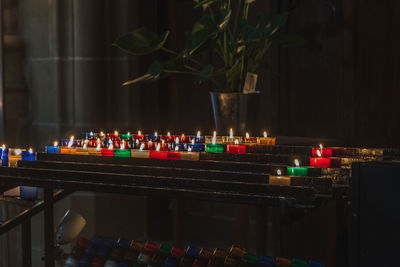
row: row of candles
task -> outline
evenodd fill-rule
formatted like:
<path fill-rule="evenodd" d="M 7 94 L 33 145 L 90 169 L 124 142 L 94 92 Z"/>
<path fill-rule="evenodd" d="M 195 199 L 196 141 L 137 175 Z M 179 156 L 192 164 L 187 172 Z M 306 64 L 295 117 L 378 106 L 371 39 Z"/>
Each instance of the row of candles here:
<path fill-rule="evenodd" d="M 200 131 L 195 135 L 172 135 L 169 133 L 166 135 L 158 135 L 157 132 L 151 135 L 142 134 L 140 130 L 137 134 L 120 134 L 117 132 L 106 134 L 102 132 L 98 133 L 89 132 L 84 134 L 84 139 L 77 139 L 73 136 L 69 139 L 62 140 L 60 147 L 56 141 L 53 146 L 46 147 L 47 153 L 76 154 L 131 157 L 159 157 L 164 158 L 178 154 L 173 152 L 200 152 L 202 151 L 214 153 L 226 153 L 242 154 L 246 153 L 246 145 L 275 145 L 276 137 L 268 137 L 265 131 L 263 137 L 251 137 L 247 132 L 245 137 L 238 136 L 234 136 L 231 128 L 229 136 L 217 136 L 215 131 L 213 136 L 201 136 Z"/>

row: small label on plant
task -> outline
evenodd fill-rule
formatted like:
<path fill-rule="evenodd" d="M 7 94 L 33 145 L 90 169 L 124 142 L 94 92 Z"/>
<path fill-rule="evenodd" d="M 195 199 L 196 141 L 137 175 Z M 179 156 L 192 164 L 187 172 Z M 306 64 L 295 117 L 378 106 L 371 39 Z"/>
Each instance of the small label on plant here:
<path fill-rule="evenodd" d="M 257 80 L 258 76 L 257 74 L 247 72 L 246 77 L 245 83 L 243 89 L 243 93 L 246 94 L 251 93 L 255 93 L 256 89 Z"/>

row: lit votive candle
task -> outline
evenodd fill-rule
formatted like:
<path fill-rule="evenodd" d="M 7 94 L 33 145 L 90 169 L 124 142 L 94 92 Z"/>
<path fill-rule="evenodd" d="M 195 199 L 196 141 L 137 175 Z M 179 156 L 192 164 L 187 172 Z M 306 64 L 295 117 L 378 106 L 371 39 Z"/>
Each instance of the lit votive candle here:
<path fill-rule="evenodd" d="M 226 145 L 224 144 L 206 144 L 205 148 L 205 152 L 214 153 L 224 153 L 226 150 Z"/>
<path fill-rule="evenodd" d="M 90 147 L 87 149 L 88 155 L 96 156 L 100 156 L 102 155 L 101 150 L 103 149 L 96 147 Z"/>
<path fill-rule="evenodd" d="M 53 145 L 54 146 L 46 146 L 46 153 L 51 154 L 60 154 L 60 146 L 59 148 L 58 143 L 56 140 Z"/>
<path fill-rule="evenodd" d="M 22 161 L 36 161 L 37 155 L 36 151 L 35 153 L 31 148 L 27 151 L 22 151 Z"/>
<path fill-rule="evenodd" d="M 1 157 L 0 158 L 1 162 L 1 166 L 8 166 L 8 150 L 4 144 L 3 144 L 1 148 L 0 147 L 1 155 L 0 153 Z"/>
<path fill-rule="evenodd" d="M 315 157 L 311 157 L 310 160 L 310 166 L 314 167 L 325 168 L 340 168 L 341 166 L 341 159 L 339 158 L 331 158 Z"/>
<path fill-rule="evenodd" d="M 144 146 L 146 145 L 142 144 L 140 145 L 140 149 L 132 149 L 131 152 L 131 157 L 134 158 L 149 158 L 150 156 L 150 151 L 148 150 L 144 150 Z"/>
<path fill-rule="evenodd" d="M 9 151 L 8 160 L 8 166 L 14 168 L 16 168 L 18 164 L 18 161 L 22 160 L 22 152 L 26 150 L 18 149 L 11 149 L 10 147 Z"/>
<path fill-rule="evenodd" d="M 291 176 L 308 176 L 308 168 L 306 167 L 300 167 L 299 161 L 296 158 L 295 163 L 296 167 L 288 166 L 287 169 L 287 174 Z"/>
<path fill-rule="evenodd" d="M 317 156 L 319 157 L 311 157 L 310 160 L 310 166 L 322 168 L 340 168 L 341 166 L 341 159 L 339 158 L 326 158 L 322 157 L 322 154 L 320 150 L 316 150 Z"/>
<path fill-rule="evenodd" d="M 132 134 L 129 132 L 125 134 L 120 134 L 120 139 L 123 140 L 127 141 L 132 140 Z"/>
<path fill-rule="evenodd" d="M 67 146 L 62 146 L 60 149 L 60 153 L 63 154 L 76 154 L 76 141 L 72 135 L 67 144 Z M 63 144 L 65 144 L 65 140 L 64 139 Z"/>
<path fill-rule="evenodd" d="M 156 150 L 151 150 L 149 154 L 149 156 L 150 158 L 165 159 L 167 158 L 168 151 L 164 150 L 161 150 L 161 145 L 159 142 L 156 146 Z"/>
<path fill-rule="evenodd" d="M 131 157 L 131 153 L 130 149 L 126 149 L 126 141 L 124 140 L 122 140 L 120 147 L 121 148 L 115 149 L 114 148 L 113 155 L 116 157 Z"/>
<path fill-rule="evenodd" d="M 177 151 L 168 151 L 167 155 L 167 159 L 169 159 L 180 160 L 181 158 L 181 152 Z"/>
<path fill-rule="evenodd" d="M 257 138 L 255 137 L 250 137 L 250 134 L 247 132 L 245 135 L 244 143 L 248 145 L 253 145 L 257 144 Z"/>
<path fill-rule="evenodd" d="M 331 148 L 324 148 L 322 144 L 320 144 L 319 148 L 312 148 L 312 156 L 315 157 L 332 157 L 333 155 L 333 149 Z"/>
<path fill-rule="evenodd" d="M 258 137 L 257 139 L 257 143 L 261 145 L 267 145 L 272 146 L 276 144 L 276 137 L 268 137 L 268 135 L 266 131 L 265 131 L 263 135 L 263 137 Z"/>
<path fill-rule="evenodd" d="M 192 152 L 188 151 L 190 152 L 180 152 L 181 154 L 180 153 L 181 160 L 196 160 L 196 161 L 200 159 L 200 153 L 198 152 Z"/>
<path fill-rule="evenodd" d="M 269 184 L 272 185 L 289 186 L 290 186 L 290 177 L 288 176 L 282 176 L 282 174 L 281 170 L 277 170 L 277 176 L 270 175 L 269 178 Z"/>
<path fill-rule="evenodd" d="M 186 150 L 192 152 L 199 152 L 204 151 L 204 144 L 198 143 L 194 143 L 197 142 L 193 138 L 190 144 L 187 144 L 187 146 Z"/>
<path fill-rule="evenodd" d="M 236 154 L 245 154 L 246 152 L 246 145 L 239 145 L 239 142 L 236 138 L 234 146 L 233 144 L 231 144 L 227 145 L 227 153 Z"/>

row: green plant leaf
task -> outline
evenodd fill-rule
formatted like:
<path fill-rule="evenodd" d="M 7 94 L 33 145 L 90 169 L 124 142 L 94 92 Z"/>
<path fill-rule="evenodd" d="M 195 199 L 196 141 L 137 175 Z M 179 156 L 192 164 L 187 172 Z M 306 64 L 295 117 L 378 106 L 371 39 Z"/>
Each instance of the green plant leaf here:
<path fill-rule="evenodd" d="M 195 6 L 195 8 L 196 8 L 209 5 L 212 4 L 218 0 L 202 0 L 198 2 Z"/>
<path fill-rule="evenodd" d="M 127 53 L 134 55 L 145 55 L 157 51 L 163 47 L 168 37 L 169 33 L 168 31 L 164 32 L 160 37 L 155 33 L 143 27 L 136 30 L 128 34 L 121 37 L 114 42 L 113 45 L 119 48 Z"/>
<path fill-rule="evenodd" d="M 288 17 L 289 14 L 287 13 L 282 13 L 280 14 L 272 17 L 272 18 L 270 22 L 267 26 L 267 31 L 268 35 L 272 35 L 282 27 L 286 24 Z"/>
<path fill-rule="evenodd" d="M 187 34 L 187 55 L 193 55 L 209 49 L 213 46 L 217 46 L 215 41 L 218 37 L 218 34 L 224 30 L 228 26 L 231 16 L 231 10 L 226 10 L 214 20 L 210 15 L 206 15 L 201 18 L 198 22 L 196 22 L 192 30 L 192 32 Z"/>
<path fill-rule="evenodd" d="M 140 83 L 147 83 L 154 82 L 160 79 L 162 74 L 164 70 L 164 66 L 162 62 L 158 60 L 155 60 L 150 66 L 146 74 L 143 75 L 133 80 L 128 81 L 123 83 L 123 86 L 135 84 Z"/>

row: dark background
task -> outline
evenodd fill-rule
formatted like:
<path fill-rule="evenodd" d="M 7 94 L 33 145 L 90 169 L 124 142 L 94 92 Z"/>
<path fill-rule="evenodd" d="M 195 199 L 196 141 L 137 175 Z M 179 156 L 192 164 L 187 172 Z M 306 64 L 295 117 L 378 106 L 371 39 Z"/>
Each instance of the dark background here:
<path fill-rule="evenodd" d="M 193 133 L 199 129 L 208 134 L 214 129 L 208 86 L 192 85 L 192 78 L 180 76 L 151 85 L 131 87 L 120 87 L 123 81 L 137 76 L 146 70 L 153 56 L 145 58 L 129 57 L 110 45 L 119 36 L 143 25 L 159 32 L 169 29 L 171 34 L 168 44 L 170 48 L 182 47 L 185 31 L 191 28 L 193 22 L 199 15 L 199 10 L 195 11 L 191 0 L 136 0 L 34 1 L 24 1 L 10 0 L 3 3 L 5 96 L 6 142 L 15 145 L 33 144 L 41 146 L 63 136 L 89 129 L 98 130 L 115 129 L 136 131 L 137 129 Z M 258 88 L 262 93 L 258 122 L 258 128 L 266 128 L 274 135 L 332 138 L 347 144 L 373 146 L 400 146 L 400 125 L 397 121 L 400 109 L 397 103 L 399 96 L 399 38 L 396 30 L 399 25 L 399 2 L 392 0 L 381 1 L 363 0 L 308 0 L 291 2 L 298 7 L 292 11 L 288 24 L 284 31 L 301 34 L 309 41 L 305 46 L 287 49 L 275 47 L 269 53 L 270 72 L 260 72 Z M 288 1 L 268 0 L 257 0 L 252 15 L 259 11 L 271 14 L 287 10 Z"/>

